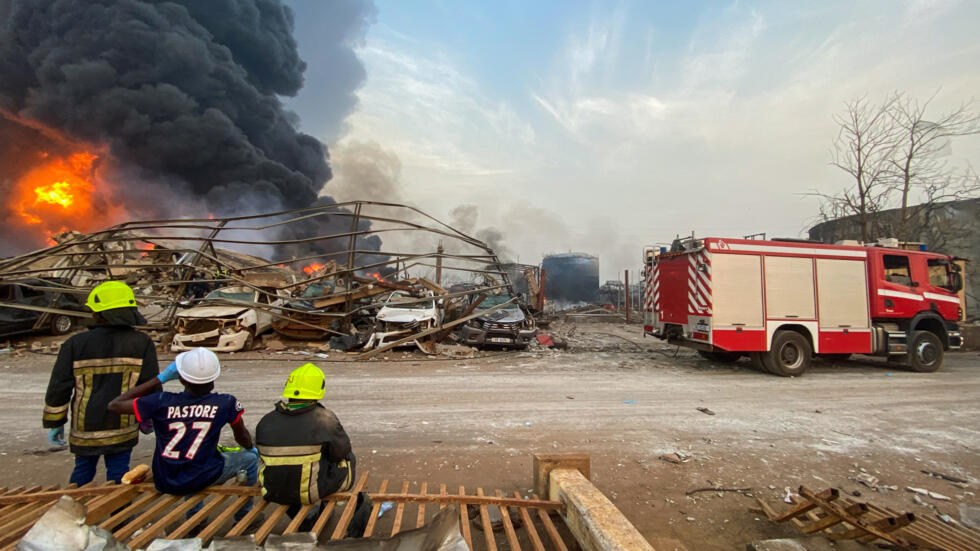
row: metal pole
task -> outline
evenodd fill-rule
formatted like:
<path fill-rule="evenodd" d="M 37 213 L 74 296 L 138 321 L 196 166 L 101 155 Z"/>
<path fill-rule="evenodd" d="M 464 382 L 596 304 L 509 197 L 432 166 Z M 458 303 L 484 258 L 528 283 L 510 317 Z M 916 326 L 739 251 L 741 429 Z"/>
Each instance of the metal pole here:
<path fill-rule="evenodd" d="M 539 287 L 537 305 L 539 311 L 544 311 L 545 301 L 546 269 L 541 268 L 539 272 Z"/>
<path fill-rule="evenodd" d="M 361 204 L 357 202 L 352 219 L 351 234 L 349 242 L 347 265 L 346 285 L 346 289 L 349 293 L 345 302 L 345 315 L 343 325 L 344 328 L 349 330 L 352 325 L 351 312 L 353 308 L 353 294 L 349 292 L 352 291 L 355 274 L 354 270 L 356 245 L 356 233 L 359 224 L 361 209 Z"/>
<path fill-rule="evenodd" d="M 444 248 L 441 241 L 437 248 L 436 269 L 436 283 L 441 285 L 442 281 L 442 272 L 443 260 L 442 256 L 444 252 Z"/>
<path fill-rule="evenodd" d="M 630 321 L 630 299 L 629 276 L 629 271 L 627 268 L 624 272 L 625 286 L 624 284 L 625 297 L 624 295 L 625 313 L 626 323 L 628 324 Z"/>

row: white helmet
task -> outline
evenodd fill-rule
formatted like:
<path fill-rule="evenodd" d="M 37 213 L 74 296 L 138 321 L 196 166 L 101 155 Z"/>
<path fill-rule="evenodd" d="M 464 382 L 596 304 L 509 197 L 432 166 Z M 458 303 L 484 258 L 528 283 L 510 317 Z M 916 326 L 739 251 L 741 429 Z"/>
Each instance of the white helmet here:
<path fill-rule="evenodd" d="M 182 379 L 190 383 L 197 384 L 203 384 L 212 382 L 217 379 L 220 373 L 220 365 L 219 360 L 215 353 L 205 348 L 196 348 L 189 351 L 177 355 L 175 361 L 178 373 Z"/>

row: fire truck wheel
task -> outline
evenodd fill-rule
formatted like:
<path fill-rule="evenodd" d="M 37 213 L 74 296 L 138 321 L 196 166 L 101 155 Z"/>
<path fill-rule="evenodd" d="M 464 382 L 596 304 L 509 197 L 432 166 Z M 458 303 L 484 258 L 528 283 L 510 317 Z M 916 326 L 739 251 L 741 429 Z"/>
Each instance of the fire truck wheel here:
<path fill-rule="evenodd" d="M 920 372 L 933 372 L 939 369 L 943 360 L 943 347 L 941 341 L 934 333 L 927 331 L 914 331 L 910 336 L 909 359 L 909 366 L 913 371 Z"/>
<path fill-rule="evenodd" d="M 776 333 L 773 339 L 772 347 L 766 359 L 766 364 L 772 374 L 786 377 L 799 376 L 805 372 L 811 363 L 812 349 L 807 339 L 795 331 L 783 330 Z"/>
<path fill-rule="evenodd" d="M 732 352 L 700 351 L 699 349 L 698 353 L 702 358 L 719 363 L 736 363 L 742 356 L 742 354 L 736 352 Z"/>
<path fill-rule="evenodd" d="M 772 373 L 767 363 L 768 353 L 764 352 L 752 352 L 750 356 L 754 367 L 761 372 L 766 373 Z"/>

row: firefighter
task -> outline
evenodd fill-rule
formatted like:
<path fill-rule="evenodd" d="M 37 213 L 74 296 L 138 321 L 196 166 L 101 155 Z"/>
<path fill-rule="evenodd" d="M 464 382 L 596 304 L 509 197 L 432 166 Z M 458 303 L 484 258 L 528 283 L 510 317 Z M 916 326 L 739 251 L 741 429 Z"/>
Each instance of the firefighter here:
<path fill-rule="evenodd" d="M 322 503 L 321 499 L 335 492 L 349 490 L 354 482 L 356 461 L 349 438 L 335 414 L 320 403 L 325 393 L 325 379 L 323 371 L 311 362 L 293 370 L 285 384 L 282 396 L 285 400 L 277 403 L 274 410 L 263 417 L 256 426 L 256 442 L 263 465 L 259 473 L 262 494 L 267 501 L 289 505 L 287 513 L 293 518 L 303 505 Z M 359 520 L 366 521 L 371 506 L 365 495 L 358 495 L 358 507 L 349 534 L 357 535 Z M 317 508 L 312 508 L 305 524 L 316 518 Z M 363 524 L 358 530 L 363 533 Z"/>
<path fill-rule="evenodd" d="M 112 398 L 139 384 L 155 379 L 159 371 L 154 343 L 147 335 L 132 328 L 147 322 L 138 311 L 133 291 L 123 282 L 109 281 L 96 286 L 89 295 L 85 305 L 94 313 L 95 322 L 88 330 L 67 339 L 61 347 L 47 386 L 42 424 L 49 431 L 48 440 L 54 445 L 65 445 L 64 437 L 69 407 L 71 411 L 71 422 L 68 440 L 70 450 L 75 456 L 75 466 L 69 481 L 80 486 L 93 481 L 100 456 L 104 458 L 107 479 L 118 483 L 129 468 L 131 451 L 138 441 L 138 427 L 132 416 L 109 412 L 106 407 Z"/>
<path fill-rule="evenodd" d="M 157 379 L 138 386 L 112 400 L 108 405 L 109 410 L 121 414 L 133 414 L 139 421 L 152 420 L 156 436 L 156 447 L 152 464 L 154 483 L 159 492 L 175 495 L 188 495 L 196 493 L 211 485 L 226 482 L 244 470 L 247 485 L 255 485 L 258 468 L 258 452 L 254 447 L 251 435 L 242 419 L 244 410 L 240 402 L 232 395 L 212 392 L 221 370 L 219 360 L 215 353 L 205 348 L 196 348 L 180 354 Z M 218 443 L 222 429 L 226 424 L 231 426 L 236 441 L 244 450 L 229 452 L 219 452 Z M 163 383 L 178 378 L 185 388 L 181 393 L 162 392 Z M 252 507 L 251 501 L 236 513 L 235 518 L 240 520 Z M 200 509 L 199 505 L 188 512 L 188 517 Z"/>

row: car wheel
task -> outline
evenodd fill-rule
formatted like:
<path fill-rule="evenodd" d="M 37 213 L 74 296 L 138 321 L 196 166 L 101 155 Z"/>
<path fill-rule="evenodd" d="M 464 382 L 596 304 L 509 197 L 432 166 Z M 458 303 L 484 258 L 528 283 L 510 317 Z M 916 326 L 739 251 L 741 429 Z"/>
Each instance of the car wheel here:
<path fill-rule="evenodd" d="M 75 319 L 70 316 L 62 314 L 54 314 L 50 324 L 50 332 L 55 335 L 63 335 L 71 332 L 75 325 Z"/>
<path fill-rule="evenodd" d="M 709 351 L 700 351 L 699 349 L 698 353 L 701 357 L 718 363 L 728 363 L 728 364 L 737 362 L 742 356 L 742 354 L 737 352 Z"/>
<path fill-rule="evenodd" d="M 254 334 L 249 333 L 243 346 L 241 350 L 244 351 L 248 351 L 252 349 L 254 345 Z"/>
<path fill-rule="evenodd" d="M 807 370 L 810 364 L 812 353 L 812 348 L 805 337 L 795 331 L 786 330 L 777 332 L 774 337 L 772 346 L 766 359 L 766 365 L 773 374 L 785 377 L 800 376 Z"/>
<path fill-rule="evenodd" d="M 909 366 L 913 371 L 926 373 L 938 370 L 943 361 L 944 352 L 942 344 L 940 340 L 934 333 L 927 331 L 913 331 L 910 336 L 910 343 L 908 357 L 908 362 Z"/>

